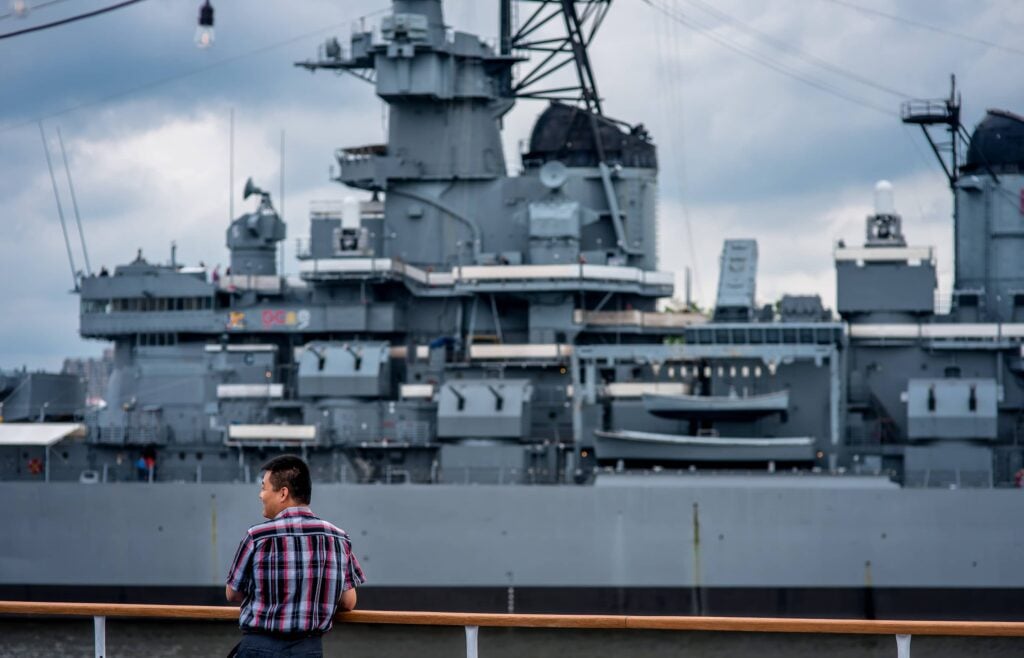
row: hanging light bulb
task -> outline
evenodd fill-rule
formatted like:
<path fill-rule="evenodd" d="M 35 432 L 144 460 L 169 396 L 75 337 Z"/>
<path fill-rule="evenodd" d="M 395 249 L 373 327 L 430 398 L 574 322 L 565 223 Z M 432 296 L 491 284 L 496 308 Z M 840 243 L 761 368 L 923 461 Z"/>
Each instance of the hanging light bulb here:
<path fill-rule="evenodd" d="M 29 10 L 26 0 L 11 0 L 10 4 L 11 12 L 14 16 L 20 18 L 26 16 Z"/>
<path fill-rule="evenodd" d="M 213 44 L 214 40 L 214 10 L 209 0 L 205 0 L 204 4 L 200 7 L 197 28 L 195 34 L 194 40 L 198 48 L 207 48 Z"/>

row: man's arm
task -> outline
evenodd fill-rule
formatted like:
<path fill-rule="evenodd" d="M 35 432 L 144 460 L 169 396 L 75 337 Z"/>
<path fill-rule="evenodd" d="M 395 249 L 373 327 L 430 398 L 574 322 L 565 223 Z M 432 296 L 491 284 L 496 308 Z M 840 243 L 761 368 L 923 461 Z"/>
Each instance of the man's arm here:
<path fill-rule="evenodd" d="M 341 544 L 343 567 L 338 570 L 342 575 L 340 584 L 342 592 L 338 599 L 336 616 L 354 610 L 357 602 L 356 587 L 364 583 L 365 579 L 357 559 L 351 550 L 351 542 L 343 532 Z"/>
<path fill-rule="evenodd" d="M 252 572 L 252 560 L 254 553 L 254 546 L 251 535 L 247 534 L 245 538 L 241 541 L 228 572 L 225 589 L 225 598 L 232 603 L 240 603 L 245 599 L 240 590 L 248 590 Z"/>
<path fill-rule="evenodd" d="M 244 598 L 243 594 L 233 589 L 230 585 L 226 585 L 225 590 L 225 595 L 228 602 L 234 603 L 238 603 L 242 602 Z"/>

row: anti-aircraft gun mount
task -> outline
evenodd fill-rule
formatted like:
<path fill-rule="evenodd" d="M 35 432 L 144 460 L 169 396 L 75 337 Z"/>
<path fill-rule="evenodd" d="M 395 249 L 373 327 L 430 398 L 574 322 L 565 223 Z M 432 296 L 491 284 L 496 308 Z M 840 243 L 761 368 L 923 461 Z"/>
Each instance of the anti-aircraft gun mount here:
<path fill-rule="evenodd" d="M 233 221 L 227 230 L 227 245 L 231 253 L 230 276 L 265 276 L 274 277 L 277 273 L 277 244 L 286 238 L 286 226 L 273 207 L 270 194 L 256 186 L 250 177 L 244 187 L 243 200 L 255 195 L 260 197 L 259 207 L 253 212 L 246 214 Z"/>

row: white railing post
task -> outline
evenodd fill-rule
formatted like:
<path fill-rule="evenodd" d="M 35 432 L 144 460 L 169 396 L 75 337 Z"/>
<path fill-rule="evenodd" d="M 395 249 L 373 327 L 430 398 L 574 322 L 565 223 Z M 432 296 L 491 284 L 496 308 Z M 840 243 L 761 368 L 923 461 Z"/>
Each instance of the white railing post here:
<path fill-rule="evenodd" d="M 103 616 L 94 616 L 94 636 L 95 658 L 105 658 L 106 654 L 106 645 L 105 624 L 106 618 Z"/>
<path fill-rule="evenodd" d="M 467 658 L 478 658 L 478 626 L 465 626 L 466 640 L 466 654 Z"/>
<path fill-rule="evenodd" d="M 897 658 L 910 658 L 911 635 L 902 635 L 896 635 L 897 649 Z"/>

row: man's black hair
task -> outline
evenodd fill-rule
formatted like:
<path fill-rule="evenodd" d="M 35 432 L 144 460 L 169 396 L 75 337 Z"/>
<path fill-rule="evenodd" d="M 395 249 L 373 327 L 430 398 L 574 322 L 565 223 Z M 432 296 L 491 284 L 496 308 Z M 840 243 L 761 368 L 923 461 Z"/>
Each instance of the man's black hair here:
<path fill-rule="evenodd" d="M 261 470 L 270 474 L 269 481 L 275 491 L 279 490 L 283 487 L 287 487 L 292 498 L 298 502 L 308 506 L 311 500 L 311 478 L 308 465 L 299 457 L 294 455 L 281 455 L 270 460 L 263 465 Z"/>

